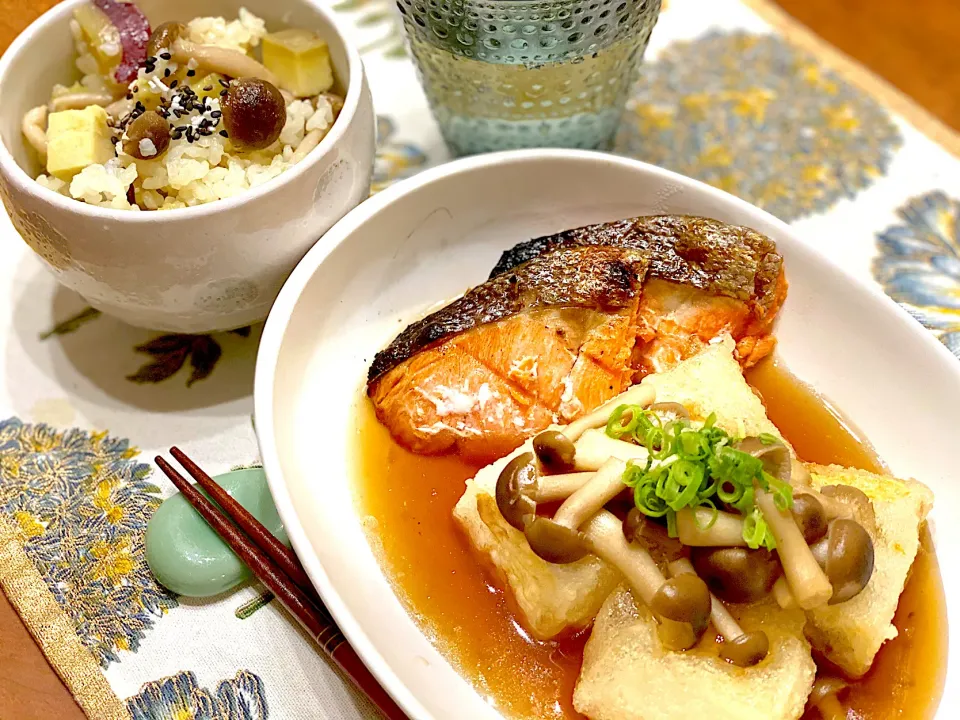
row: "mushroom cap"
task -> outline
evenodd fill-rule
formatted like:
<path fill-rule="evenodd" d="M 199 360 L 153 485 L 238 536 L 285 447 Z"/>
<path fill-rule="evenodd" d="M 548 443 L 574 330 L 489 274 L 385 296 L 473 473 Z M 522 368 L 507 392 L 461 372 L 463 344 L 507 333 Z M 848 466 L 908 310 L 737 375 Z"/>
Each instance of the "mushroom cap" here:
<path fill-rule="evenodd" d="M 739 667 L 750 667 L 757 664 L 767 657 L 769 650 L 769 639 L 763 631 L 745 632 L 738 637 L 721 644 L 719 652 L 723 659 Z"/>
<path fill-rule="evenodd" d="M 560 524 L 549 518 L 536 516 L 528 516 L 524 526 L 524 533 L 531 549 L 537 556 L 548 562 L 558 564 L 566 564 L 575 562 L 588 554 L 584 536 L 581 532 Z"/>
<path fill-rule="evenodd" d="M 526 452 L 513 458 L 504 468 L 499 475 L 495 492 L 498 509 L 506 521 L 518 530 L 524 530 L 526 517 L 536 514 L 536 499 L 539 483 L 539 470 L 533 453 Z"/>
<path fill-rule="evenodd" d="M 691 548 L 691 561 L 697 573 L 717 597 L 726 602 L 741 603 L 755 602 L 766 596 L 772 589 L 782 570 L 778 556 L 774 553 L 763 548 L 755 550 L 741 547 L 713 548 Z"/>
<path fill-rule="evenodd" d="M 712 602 L 709 590 L 705 582 L 695 574 L 683 573 L 665 581 L 656 592 L 649 607 L 656 615 L 676 622 L 689 624 L 697 638 L 705 629 L 709 620 Z"/>
<path fill-rule="evenodd" d="M 876 519 L 873 504 L 869 497 L 861 490 L 852 486 L 844 485 L 830 485 L 820 488 L 820 494 L 838 502 L 842 506 L 848 508 L 861 526 L 872 535 L 876 535 Z"/>
<path fill-rule="evenodd" d="M 811 691 L 809 698 L 810 705 L 818 706 L 827 697 L 832 695 L 836 696 L 850 686 L 847 683 L 838 678 L 826 676 L 817 678 Z"/>
<path fill-rule="evenodd" d="M 861 592 L 869 581 L 873 573 L 875 557 L 874 545 L 870 536 L 858 522 L 845 519 L 836 519 L 831 523 L 827 539 L 826 558 L 824 570 L 833 587 L 834 591 L 829 604 L 836 604 L 847 601 Z"/>
<path fill-rule="evenodd" d="M 174 42 L 187 32 L 187 26 L 180 22 L 164 22 L 157 26 L 153 31 L 147 43 L 147 52 L 148 56 L 156 57 L 162 52 L 170 48 Z"/>
<path fill-rule="evenodd" d="M 794 518 L 807 544 L 811 545 L 822 539 L 828 533 L 828 521 L 823 506 L 817 498 L 808 493 L 796 493 L 793 497 L 793 503 L 791 509 Z"/>
<path fill-rule="evenodd" d="M 758 437 L 747 437 L 737 443 L 736 448 L 761 460 L 767 473 L 790 485 L 793 467 L 793 459 L 787 446 L 781 441 L 765 443 Z"/>
<path fill-rule="evenodd" d="M 573 471 L 576 451 L 574 443 L 563 433 L 553 430 L 547 430 L 537 435 L 533 441 L 533 447 L 537 457 L 545 468 L 553 473 Z"/>
<path fill-rule="evenodd" d="M 679 418 L 686 420 L 690 420 L 690 414 L 687 408 L 679 402 L 666 401 L 652 404 L 646 410 L 666 414 L 672 414 Z"/>

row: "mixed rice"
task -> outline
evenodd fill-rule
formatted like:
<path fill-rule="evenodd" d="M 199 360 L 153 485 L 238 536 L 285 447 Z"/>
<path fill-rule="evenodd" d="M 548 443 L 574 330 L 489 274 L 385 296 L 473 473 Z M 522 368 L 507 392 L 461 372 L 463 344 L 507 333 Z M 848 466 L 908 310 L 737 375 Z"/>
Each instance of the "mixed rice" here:
<path fill-rule="evenodd" d="M 302 160 L 330 130 L 342 106 L 342 99 L 330 91 L 333 80 L 326 44 L 310 32 L 294 29 L 269 35 L 264 21 L 242 7 L 237 18 L 199 17 L 183 24 L 166 23 L 150 31 L 146 19 L 133 4 L 111 0 L 94 0 L 71 21 L 81 79 L 72 86 L 55 85 L 48 105 L 31 110 L 24 119 L 24 135 L 44 161 L 46 170 L 36 181 L 56 193 L 100 207 L 134 210 L 161 210 L 194 206 L 233 196 L 271 180 Z"/>

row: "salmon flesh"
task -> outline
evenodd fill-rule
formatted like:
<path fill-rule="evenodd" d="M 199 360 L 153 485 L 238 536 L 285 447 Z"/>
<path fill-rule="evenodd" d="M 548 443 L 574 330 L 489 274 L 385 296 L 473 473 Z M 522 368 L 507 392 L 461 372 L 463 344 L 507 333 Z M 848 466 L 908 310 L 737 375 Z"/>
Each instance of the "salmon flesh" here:
<path fill-rule="evenodd" d="M 368 392 L 380 420 L 400 444 L 421 455 L 456 452 L 473 461 L 489 462 L 510 452 L 530 436 L 554 423 L 567 423 L 613 397 L 649 373 L 662 371 L 699 352 L 710 341 L 728 332 L 737 342 L 738 358 L 744 368 L 753 365 L 773 350 L 772 325 L 787 293 L 782 260 L 773 241 L 752 230 L 701 217 L 679 216 L 646 216 L 580 228 L 524 242 L 503 253 L 488 280 L 441 309 L 408 326 L 389 346 L 376 355 L 368 373 Z"/>

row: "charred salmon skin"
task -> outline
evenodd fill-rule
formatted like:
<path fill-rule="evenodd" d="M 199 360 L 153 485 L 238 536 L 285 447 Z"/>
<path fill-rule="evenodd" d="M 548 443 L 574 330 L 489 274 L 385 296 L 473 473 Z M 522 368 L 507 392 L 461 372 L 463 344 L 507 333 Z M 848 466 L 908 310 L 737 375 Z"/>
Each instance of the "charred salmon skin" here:
<path fill-rule="evenodd" d="M 487 462 L 507 454 L 533 434 L 555 422 L 567 423 L 603 403 L 648 373 L 666 369 L 697 352 L 716 337 L 729 333 L 736 341 L 740 363 L 747 368 L 770 352 L 775 342 L 770 330 L 787 292 L 781 258 L 771 240 L 752 230 L 701 217 L 650 216 L 585 227 L 524 242 L 505 252 L 487 280 L 448 305 L 407 327 L 392 343 L 375 357 L 368 374 L 368 392 L 380 420 L 403 446 L 422 454 L 458 453 L 474 461 Z"/>

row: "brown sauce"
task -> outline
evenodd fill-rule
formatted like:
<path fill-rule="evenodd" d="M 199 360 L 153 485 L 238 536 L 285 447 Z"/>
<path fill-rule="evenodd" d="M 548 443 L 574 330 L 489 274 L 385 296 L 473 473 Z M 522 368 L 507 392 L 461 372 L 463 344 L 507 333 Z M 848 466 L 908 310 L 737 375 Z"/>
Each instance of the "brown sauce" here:
<path fill-rule="evenodd" d="M 580 668 L 586 633 L 557 642 L 541 643 L 530 640 L 514 620 L 505 594 L 493 585 L 452 518 L 452 510 L 463 491 L 463 483 L 479 469 L 453 457 L 432 458 L 414 455 L 399 447 L 376 420 L 369 402 L 363 401 L 358 420 L 359 472 L 358 499 L 362 514 L 376 519 L 373 539 L 386 572 L 407 609 L 450 662 L 506 717 L 545 720 L 582 718 L 572 707 L 572 693 Z M 924 530 L 922 547 L 911 573 L 894 622 L 901 634 L 882 648 L 868 677 L 854 684 L 845 700 L 849 720 L 919 720 L 933 717 L 942 691 L 946 664 L 946 607 L 938 566 L 928 533 Z M 778 364 L 769 360 L 748 373 L 748 380 L 762 394 L 771 419 L 806 461 L 853 466 L 880 473 L 884 466 L 868 444 L 830 406 Z M 803 720 L 815 720 L 819 715 L 811 710 Z"/>

